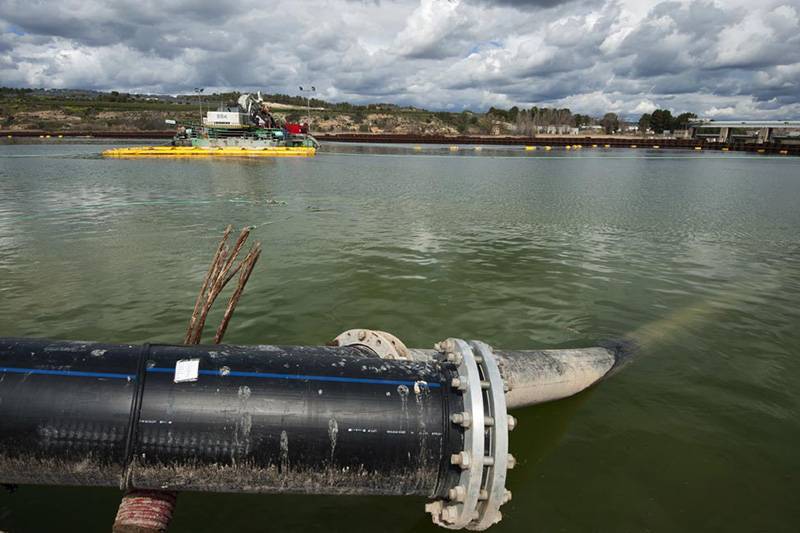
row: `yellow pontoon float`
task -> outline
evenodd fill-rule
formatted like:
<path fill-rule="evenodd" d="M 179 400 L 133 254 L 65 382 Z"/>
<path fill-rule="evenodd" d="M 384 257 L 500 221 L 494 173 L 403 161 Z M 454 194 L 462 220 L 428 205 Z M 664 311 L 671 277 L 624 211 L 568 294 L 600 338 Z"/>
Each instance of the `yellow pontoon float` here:
<path fill-rule="evenodd" d="M 119 157 L 123 158 L 132 157 L 314 157 L 316 150 L 314 146 L 278 146 L 258 148 L 234 147 L 210 147 L 188 146 L 148 146 L 144 147 L 116 148 L 103 151 L 102 155 L 108 157 Z"/>

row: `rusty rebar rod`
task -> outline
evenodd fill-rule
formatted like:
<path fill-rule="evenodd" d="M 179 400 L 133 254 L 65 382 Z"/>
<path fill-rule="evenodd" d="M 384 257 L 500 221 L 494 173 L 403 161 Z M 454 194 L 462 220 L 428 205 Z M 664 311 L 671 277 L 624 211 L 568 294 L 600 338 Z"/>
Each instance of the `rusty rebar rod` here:
<path fill-rule="evenodd" d="M 245 258 L 236 269 L 240 271 L 237 286 L 228 303 L 222 320 L 216 332 L 214 340 L 214 344 L 221 343 L 230 320 L 244 290 L 246 284 L 261 253 L 261 248 L 260 243 L 256 243 Z"/>
<path fill-rule="evenodd" d="M 247 227 L 242 230 L 232 248 L 228 247 L 228 238 L 231 232 L 230 225 L 224 233 L 202 285 L 184 339 L 184 344 L 200 344 L 204 327 L 209 313 L 218 296 L 236 274 L 240 274 L 236 289 L 226 309 L 222 324 L 218 328 L 214 343 L 220 342 L 235 307 L 238 303 L 245 285 L 260 254 L 261 248 L 260 243 L 255 243 L 245 258 L 238 262 L 236 261 L 250 234 L 251 228 Z M 242 276 L 243 271 L 248 271 L 246 276 Z"/>
<path fill-rule="evenodd" d="M 198 295 L 183 342 L 185 344 L 191 344 L 193 334 L 198 317 L 204 301 L 204 297 L 213 277 L 216 266 L 221 255 L 222 255 L 229 235 L 232 230 L 232 226 L 228 225 L 214 255 Z"/>

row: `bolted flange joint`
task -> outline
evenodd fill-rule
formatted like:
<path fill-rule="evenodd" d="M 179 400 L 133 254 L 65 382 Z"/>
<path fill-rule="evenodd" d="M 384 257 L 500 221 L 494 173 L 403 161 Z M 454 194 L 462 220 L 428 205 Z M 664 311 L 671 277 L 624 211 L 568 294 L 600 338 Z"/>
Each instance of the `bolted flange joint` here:
<path fill-rule="evenodd" d="M 459 339 L 448 339 L 435 345 L 435 349 L 440 352 L 443 362 L 453 364 L 458 376 L 452 378 L 450 383 L 452 391 L 459 394 L 463 402 L 463 411 L 450 414 L 450 421 L 463 432 L 463 450 L 450 455 L 450 464 L 460 470 L 457 482 L 446 491 L 447 499 L 435 501 L 425 506 L 435 524 L 450 529 L 484 530 L 501 519 L 500 506 L 510 501 L 511 495 L 505 488 L 506 471 L 514 466 L 515 460 L 508 452 L 508 432 L 516 426 L 517 420 L 507 414 L 504 393 L 509 389 L 501 376 L 492 348 L 479 341 L 466 341 Z"/>
<path fill-rule="evenodd" d="M 360 346 L 368 349 L 383 359 L 404 360 L 410 359 L 409 350 L 401 340 L 395 336 L 387 332 L 377 330 L 361 329 L 351 329 L 340 334 L 329 343 L 329 345 L 336 346 Z"/>

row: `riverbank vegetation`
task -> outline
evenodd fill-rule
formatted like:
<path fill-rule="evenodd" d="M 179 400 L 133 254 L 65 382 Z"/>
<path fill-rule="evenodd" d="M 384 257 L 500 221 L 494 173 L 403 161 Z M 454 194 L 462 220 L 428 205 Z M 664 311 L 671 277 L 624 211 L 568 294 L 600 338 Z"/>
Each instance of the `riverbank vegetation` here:
<path fill-rule="evenodd" d="M 644 115 L 637 121 L 630 121 L 610 112 L 598 117 L 572 113 L 570 109 L 540 107 L 503 109 L 492 107 L 485 112 L 459 111 L 435 111 L 386 103 L 360 105 L 343 102 L 334 103 L 315 98 L 282 94 L 263 94 L 264 99 L 271 103 L 273 114 L 291 121 L 306 121 L 310 108 L 310 119 L 314 132 L 386 133 L 436 135 L 600 135 L 659 133 L 683 129 L 694 113 L 683 113 L 674 118 L 669 110 L 658 110 Z M 197 122 L 205 111 L 236 102 L 240 92 L 207 94 L 159 95 L 77 90 L 14 88 L 0 88 L 0 130 L 11 132 L 23 130 L 128 131 L 153 131 L 169 129 L 165 119 L 175 119 L 181 122 Z"/>

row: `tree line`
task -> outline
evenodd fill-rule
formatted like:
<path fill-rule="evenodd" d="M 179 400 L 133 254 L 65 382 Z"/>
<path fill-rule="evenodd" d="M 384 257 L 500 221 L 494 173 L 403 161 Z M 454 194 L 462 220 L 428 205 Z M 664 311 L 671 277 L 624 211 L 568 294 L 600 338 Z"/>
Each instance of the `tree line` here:
<path fill-rule="evenodd" d="M 487 112 L 486 116 L 514 124 L 517 133 L 525 135 L 531 135 L 549 127 L 558 129 L 571 128 L 583 128 L 591 126 L 600 126 L 608 135 L 619 131 L 622 125 L 622 121 L 616 113 L 606 113 L 601 119 L 578 113 L 572 113 L 569 108 L 551 108 L 534 106 L 529 109 L 521 109 L 515 106 L 508 110 L 491 107 Z"/>
<path fill-rule="evenodd" d="M 491 107 L 487 112 L 487 116 L 494 119 L 513 124 L 517 133 L 524 135 L 532 135 L 548 127 L 561 128 L 567 127 L 582 128 L 594 126 L 600 126 L 606 134 L 612 134 L 618 132 L 624 125 L 624 121 L 615 113 L 606 113 L 600 118 L 590 116 L 577 113 L 573 114 L 569 108 L 561 108 L 533 107 L 525 110 L 515 106 L 507 110 Z M 666 131 L 672 131 L 686 129 L 689 121 L 698 117 L 695 113 L 685 112 L 674 117 L 669 109 L 657 109 L 651 113 L 644 113 L 637 122 L 637 128 L 642 134 L 650 131 L 660 134 Z"/>
<path fill-rule="evenodd" d="M 676 117 L 673 117 L 670 111 L 666 109 L 658 109 L 650 113 L 646 113 L 641 116 L 638 122 L 638 128 L 640 132 L 645 132 L 651 130 L 655 133 L 661 134 L 665 131 L 673 131 L 686 129 L 689 121 L 698 117 L 696 114 L 689 112 L 682 113 Z"/>

